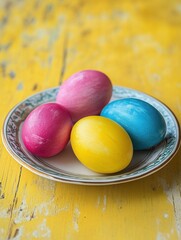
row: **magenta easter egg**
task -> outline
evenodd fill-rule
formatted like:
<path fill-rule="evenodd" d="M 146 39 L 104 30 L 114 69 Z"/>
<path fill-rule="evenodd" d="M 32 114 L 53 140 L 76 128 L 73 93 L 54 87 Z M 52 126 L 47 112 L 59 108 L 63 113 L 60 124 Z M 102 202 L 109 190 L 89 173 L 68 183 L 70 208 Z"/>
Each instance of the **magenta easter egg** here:
<path fill-rule="evenodd" d="M 69 112 L 71 116 L 73 121 L 75 122 L 81 118 L 86 116 L 93 115 L 98 115 L 101 111 L 104 106 L 108 103 L 112 95 L 112 85 L 110 79 L 103 73 L 99 71 L 93 70 L 85 70 L 74 74 L 63 83 L 57 95 L 56 102 L 65 107 Z"/>
<path fill-rule="evenodd" d="M 72 127 L 72 121 L 70 116 L 67 110 L 63 107 L 56 103 L 48 103 L 40 105 L 36 108 L 29 114 L 24 123 L 22 129 L 22 139 L 24 144 L 28 151 L 37 156 L 42 157 L 49 157 L 53 156 L 57 154 L 63 150 L 67 144 L 69 140 Z"/>

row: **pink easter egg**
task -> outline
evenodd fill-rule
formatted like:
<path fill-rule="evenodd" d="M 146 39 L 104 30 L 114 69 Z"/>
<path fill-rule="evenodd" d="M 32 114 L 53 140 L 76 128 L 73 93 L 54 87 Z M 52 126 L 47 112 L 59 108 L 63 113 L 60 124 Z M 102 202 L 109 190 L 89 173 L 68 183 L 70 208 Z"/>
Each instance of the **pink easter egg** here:
<path fill-rule="evenodd" d="M 22 131 L 22 139 L 24 144 L 28 151 L 37 156 L 42 157 L 50 157 L 55 155 L 62 151 L 68 143 L 72 126 L 72 121 L 70 115 L 67 110 L 63 107 L 56 103 L 47 103 L 39 106 L 32 111 L 28 116 L 23 124 Z"/>
<path fill-rule="evenodd" d="M 108 103 L 112 95 L 112 85 L 110 79 L 103 73 L 99 71 L 93 70 L 84 70 L 74 74 L 63 83 L 57 95 L 56 102 L 65 107 L 69 112 L 71 116 L 73 121 L 75 122 L 81 118 L 86 116 L 93 115 L 98 115 L 101 111 L 104 106 Z"/>

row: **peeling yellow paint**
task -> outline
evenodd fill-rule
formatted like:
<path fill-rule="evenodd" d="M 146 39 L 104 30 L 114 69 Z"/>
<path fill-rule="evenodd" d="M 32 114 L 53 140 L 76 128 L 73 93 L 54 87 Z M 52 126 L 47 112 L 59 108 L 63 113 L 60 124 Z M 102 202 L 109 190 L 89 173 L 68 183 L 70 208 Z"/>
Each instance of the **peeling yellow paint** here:
<path fill-rule="evenodd" d="M 157 0 L 147 1 L 141 0 L 133 1 L 129 0 L 117 1 L 103 0 L 96 1 L 77 0 L 73 1 L 43 0 L 20 1 L 14 0 L 2 0 L 0 4 L 0 93 L 1 103 L 0 126 L 2 127 L 4 118 L 9 110 L 20 101 L 34 93 L 47 88 L 56 86 L 76 71 L 84 69 L 97 69 L 106 73 L 111 79 L 114 84 L 136 89 L 150 94 L 166 103 L 176 115 L 181 124 L 181 30 L 181 5 L 179 0 Z M 159 240 L 166 239 L 176 240 L 181 238 L 181 166 L 180 162 L 181 152 L 176 155 L 171 163 L 163 169 L 153 175 L 138 181 L 120 185 L 97 187 L 80 186 L 58 183 L 39 177 L 23 168 L 11 158 L 0 141 L 0 240 L 9 239 L 17 240 L 24 239 L 60 239 L 71 240 L 92 239 L 97 240 L 124 239 L 139 240 L 144 239 L 151 240 L 155 239 Z"/>

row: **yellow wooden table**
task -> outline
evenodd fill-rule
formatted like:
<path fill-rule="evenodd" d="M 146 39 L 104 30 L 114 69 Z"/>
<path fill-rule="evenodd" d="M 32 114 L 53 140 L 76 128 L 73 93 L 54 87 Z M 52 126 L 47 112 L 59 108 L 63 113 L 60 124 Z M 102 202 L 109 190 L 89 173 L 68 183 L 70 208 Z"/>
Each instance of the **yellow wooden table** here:
<path fill-rule="evenodd" d="M 9 110 L 16 104 L 32 94 L 51 87 L 57 86 L 72 74 L 83 69 L 95 69 L 105 72 L 111 79 L 114 84 L 140 90 L 157 98 L 169 106 L 181 123 L 181 2 L 177 0 L 138 0 L 134 1 L 128 0 L 119 1 L 103 0 L 92 1 L 80 0 L 0 0 L 0 121 L 1 129 L 5 117 Z M 150 176 L 133 182 L 109 186 L 83 186 L 60 183 L 45 179 L 34 174 L 19 165 L 7 152 L 1 141 L 0 150 L 0 240 L 11 239 L 27 239 L 78 240 L 82 239 L 93 240 L 126 240 L 152 240 L 181 239 L 181 150 L 166 167 Z"/>

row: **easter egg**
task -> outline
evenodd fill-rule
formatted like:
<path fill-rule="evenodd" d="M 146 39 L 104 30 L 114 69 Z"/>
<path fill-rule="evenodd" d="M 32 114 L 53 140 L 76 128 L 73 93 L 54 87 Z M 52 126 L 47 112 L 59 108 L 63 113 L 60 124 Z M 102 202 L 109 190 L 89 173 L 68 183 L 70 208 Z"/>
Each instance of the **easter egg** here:
<path fill-rule="evenodd" d="M 133 151 L 132 143 L 130 138 L 126 131 L 120 126 L 112 120 L 99 116 L 89 116 L 83 118 L 76 122 L 72 129 L 70 141 L 71 141 L 72 148 L 79 161 L 83 164 L 88 168 L 96 172 L 101 173 L 112 173 L 117 172 L 127 167 L 131 160 L 132 159 Z"/>
<path fill-rule="evenodd" d="M 135 150 L 141 150 L 148 149 L 158 144 L 163 140 L 166 133 L 166 125 L 163 117 L 158 110 L 148 103 L 144 101 L 138 99 L 132 98 L 123 98 L 125 99 L 116 100 L 111 102 L 104 107 L 100 115 L 110 119 L 114 121 L 124 128 L 127 132 L 131 138 Z"/>
<path fill-rule="evenodd" d="M 78 120 L 83 117 L 91 115 L 98 115 L 101 111 L 104 106 L 108 103 L 112 95 L 112 85 L 110 79 L 103 73 L 99 71 L 93 70 L 84 70 L 74 74 L 63 83 L 60 88 L 56 98 L 56 102 L 65 107 L 69 112 L 74 122 Z"/>
<path fill-rule="evenodd" d="M 25 120 L 22 127 L 22 140 L 24 144 L 28 151 L 37 156 L 42 157 L 49 157 L 53 156 L 57 154 L 63 150 L 67 144 L 70 138 L 70 133 L 72 126 L 72 121 L 70 116 L 67 110 L 58 104 L 56 103 L 47 103 L 39 106 L 32 111 Z"/>

